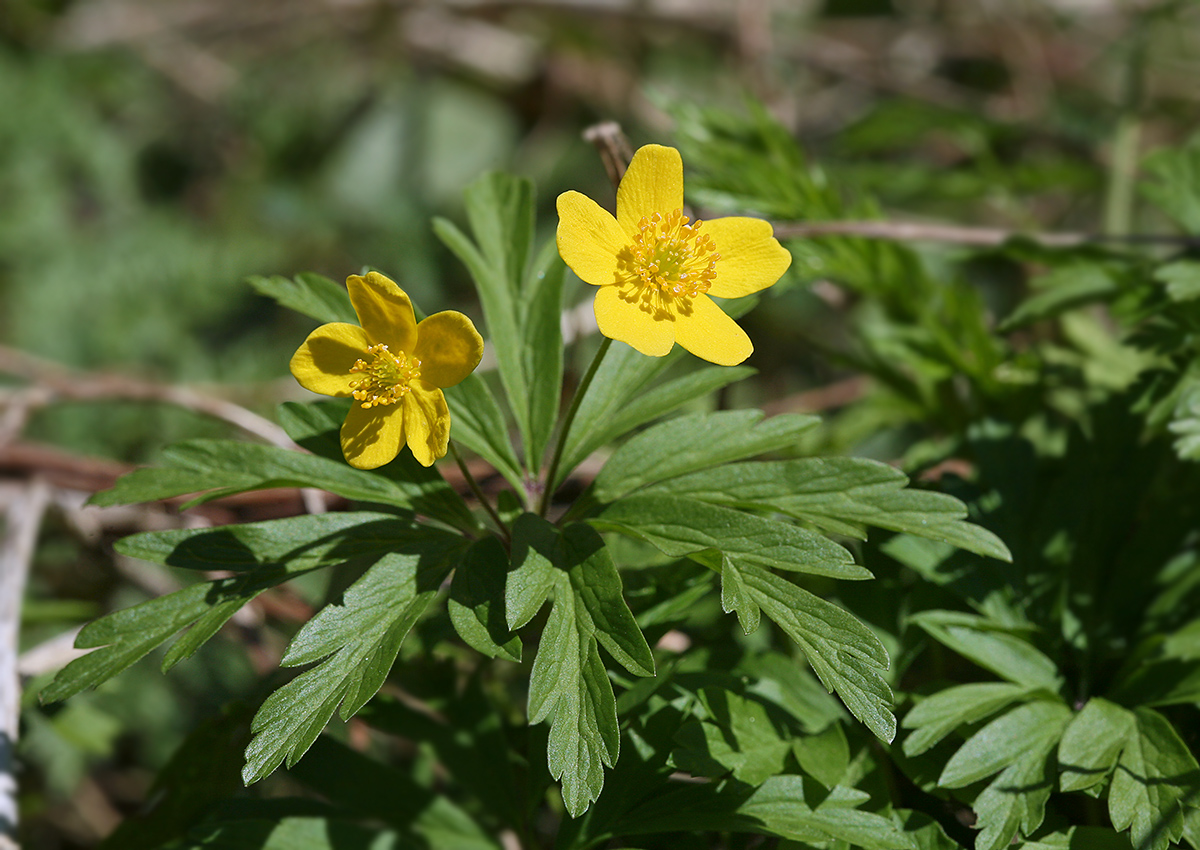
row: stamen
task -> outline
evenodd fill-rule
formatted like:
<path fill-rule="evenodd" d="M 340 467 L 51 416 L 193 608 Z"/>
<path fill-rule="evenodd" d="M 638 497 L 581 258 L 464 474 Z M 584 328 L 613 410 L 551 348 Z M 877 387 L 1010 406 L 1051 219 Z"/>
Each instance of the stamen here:
<path fill-rule="evenodd" d="M 716 274 L 715 267 L 720 255 L 715 252 L 716 245 L 708 234 L 697 235 L 703 222 L 699 220 L 692 221 L 678 209 L 664 215 L 658 212 L 641 218 L 631 243 L 619 256 L 619 266 L 631 281 L 639 282 L 645 289 L 644 300 L 649 298 L 652 291 L 670 298 L 690 299 L 708 291 Z"/>
<path fill-rule="evenodd" d="M 360 402 L 363 409 L 398 403 L 411 391 L 410 382 L 419 378 L 421 361 L 415 358 L 409 358 L 403 351 L 393 355 L 386 344 L 373 344 L 364 352 L 372 358 L 370 362 L 360 357 L 350 369 L 351 373 L 360 373 L 365 376 L 360 380 L 349 382 L 353 398 Z"/>

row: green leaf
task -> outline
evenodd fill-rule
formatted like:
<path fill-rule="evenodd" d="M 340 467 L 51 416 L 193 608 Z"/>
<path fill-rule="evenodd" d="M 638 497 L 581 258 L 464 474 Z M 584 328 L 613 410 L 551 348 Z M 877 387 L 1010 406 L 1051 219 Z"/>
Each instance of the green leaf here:
<path fill-rule="evenodd" d="M 1181 260 L 1159 267 L 1154 274 L 1154 279 L 1164 283 L 1168 297 L 1177 302 L 1192 300 L 1200 296 L 1200 262 L 1188 260 Z"/>
<path fill-rule="evenodd" d="M 530 272 L 534 222 L 534 189 L 531 181 L 502 173 L 485 174 L 466 188 L 464 196 L 474 243 L 444 218 L 435 220 L 434 231 L 468 268 L 476 284 L 502 381 L 522 438 L 528 467 L 536 471 L 556 418 L 562 371 L 561 320 L 561 294 L 564 268 L 552 244 L 546 246 Z"/>
<path fill-rule="evenodd" d="M 554 560 L 561 556 L 555 553 L 560 541 L 558 527 L 533 513 L 523 513 L 512 525 L 511 568 L 506 581 L 506 618 L 510 629 L 517 629 L 528 623 L 547 600 L 558 579 Z"/>
<path fill-rule="evenodd" d="M 902 749 L 907 756 L 914 757 L 931 749 L 959 726 L 979 721 L 1020 699 L 1027 697 L 1032 692 L 1028 687 L 1007 683 L 973 683 L 944 689 L 920 701 L 904 718 L 901 724 L 903 728 L 916 730 L 905 739 Z"/>
<path fill-rule="evenodd" d="M 520 298 L 521 321 L 520 325 L 524 346 L 523 368 L 529 391 L 527 420 L 528 426 L 524 441 L 525 455 L 531 472 L 536 475 L 557 419 L 562 392 L 563 360 L 562 315 L 563 281 L 566 267 L 558 254 L 555 240 L 548 240 L 524 282 Z"/>
<path fill-rule="evenodd" d="M 1094 696 L 1072 720 L 1063 735 L 1058 747 L 1058 760 L 1061 773 L 1060 786 L 1062 791 L 1084 790 L 1105 780 L 1116 764 L 1119 756 L 1135 729 L 1136 720 L 1133 714 L 1119 705 Z"/>
<path fill-rule="evenodd" d="M 757 788 L 735 781 L 689 785 L 657 796 L 621 818 L 614 831 L 622 835 L 648 834 L 677 831 L 690 833 L 711 830 L 754 833 L 822 844 L 832 841 L 844 841 L 851 847 L 869 850 L 914 850 L 915 844 L 898 826 L 882 816 L 855 809 L 869 798 L 867 794 L 839 786 L 828 794 L 811 779 L 795 775 L 771 776 Z"/>
<path fill-rule="evenodd" d="M 764 419 L 765 414 L 755 409 L 686 415 L 653 426 L 624 443 L 609 459 L 594 481 L 594 494 L 601 502 L 612 502 L 648 484 L 793 445 L 803 433 L 815 426 L 819 420 L 815 417 L 787 414 Z"/>
<path fill-rule="evenodd" d="M 334 512 L 253 523 L 196 529 L 181 529 L 132 535 L 117 542 L 115 549 L 124 555 L 174 567 L 203 570 L 226 570 L 241 573 L 273 568 L 296 572 L 341 564 L 352 560 L 375 559 L 398 547 L 422 540 L 459 540 L 456 535 L 414 525 L 408 520 L 389 514 L 369 512 Z"/>
<path fill-rule="evenodd" d="M 392 498 L 402 498 L 406 508 L 441 520 L 457 528 L 470 531 L 478 528 L 478 523 L 458 493 L 448 484 L 435 466 L 424 467 L 406 450 L 384 466 L 365 474 L 387 479 L 396 495 Z M 279 405 L 278 414 L 280 424 L 297 444 L 321 457 L 338 462 L 339 466 L 358 472 L 344 464 L 339 435 L 340 429 L 349 408 L 349 400 L 329 400 L 302 404 L 290 402 Z"/>
<path fill-rule="evenodd" d="M 267 277 L 255 276 L 248 278 L 248 283 L 261 294 L 271 298 L 283 306 L 324 323 L 341 322 L 358 324 L 358 319 L 351 303 L 346 288 L 331 280 L 315 273 L 301 273 L 291 280 L 278 276 Z"/>
<path fill-rule="evenodd" d="M 510 745 L 502 707 L 488 699 L 477 674 L 468 680 L 465 687 L 444 702 L 436 714 L 416 709 L 384 694 L 380 694 L 366 705 L 357 717 L 386 732 L 428 744 L 453 781 L 486 807 L 501 822 L 519 830 L 525 816 L 521 799 L 522 789 L 513 762 L 521 759 Z"/>
<path fill-rule="evenodd" d="M 501 656 L 517 663 L 521 660 L 521 641 L 507 627 L 504 616 L 506 575 L 508 571 L 509 555 L 496 537 L 488 536 L 477 541 L 470 547 L 455 571 L 450 590 L 448 608 L 451 621 L 459 635 L 466 643 L 489 657 Z"/>
<path fill-rule="evenodd" d="M 979 665 L 1016 684 L 1032 688 L 1043 688 L 1056 692 L 1061 684 L 1056 663 L 1023 639 L 1002 630 L 983 617 L 951 611 L 932 610 L 921 612 L 910 617 L 909 622 L 916 624 L 941 643 Z"/>
<path fill-rule="evenodd" d="M 976 797 L 973 806 L 977 817 L 976 827 L 980 829 L 975 845 L 976 850 L 1002 850 L 1011 846 L 1017 835 L 1028 836 L 1039 828 L 1044 818 L 1045 806 L 1054 787 L 1048 755 L 1055 741 L 1040 740 L 1031 744 L 1015 763 L 1004 769 L 996 779 Z"/>
<path fill-rule="evenodd" d="M 453 439 L 485 459 L 523 496 L 526 492 L 525 478 L 512 447 L 502 411 L 483 378 L 477 374 L 472 374 L 458 384 L 443 391 L 452 415 L 451 431 Z"/>
<path fill-rule="evenodd" d="M 831 789 L 843 780 L 850 765 L 851 756 L 849 745 L 841 723 L 833 723 L 820 733 L 794 738 L 792 742 L 793 754 L 802 769 L 826 787 Z"/>
<path fill-rule="evenodd" d="M 580 816 L 599 795 L 603 784 L 603 766 L 614 766 L 619 752 L 619 735 L 613 691 L 598 652 L 595 634 L 587 630 L 587 618 L 579 616 L 580 605 L 565 582 L 560 581 L 551 613 L 543 632 L 531 673 L 528 712 L 531 724 L 549 720 L 551 725 L 547 747 L 548 767 L 555 780 L 561 781 L 564 805 L 573 817 Z"/>
<path fill-rule="evenodd" d="M 1200 766 L 1170 722 L 1155 710 L 1137 707 L 1133 712 L 1136 723 L 1120 755 L 1109 789 L 1109 814 L 1116 830 L 1129 829 L 1132 842 L 1139 850 L 1166 850 L 1170 843 L 1180 841 L 1184 830 L 1184 815 L 1194 810 L 1200 797 Z"/>
<path fill-rule="evenodd" d="M 734 367 L 706 366 L 685 375 L 659 384 L 628 399 L 626 403 L 613 410 L 611 416 L 600 415 L 585 433 L 574 426 L 564 452 L 562 466 L 568 471 L 576 466 L 594 451 L 642 425 L 667 414 L 696 399 L 701 398 L 723 387 L 752 375 L 756 370 L 743 366 Z M 612 349 L 600 368 L 615 358 Z M 588 414 L 582 405 L 576 420 Z M 595 389 L 589 389 L 588 401 L 598 393 Z M 599 371 L 593 381 L 593 388 L 600 379 Z"/>
<path fill-rule="evenodd" d="M 284 667 L 321 662 L 267 697 L 255 716 L 243 779 L 248 785 L 265 777 L 285 760 L 289 767 L 299 760 L 340 706 L 342 719 L 348 719 L 381 688 L 405 636 L 437 593 L 462 549 L 462 540 L 450 535 L 429 536 L 395 548 L 369 568 L 346 592 L 341 603 L 327 605 L 302 627 L 290 644 L 281 662 Z"/>
<path fill-rule="evenodd" d="M 1146 176 L 1140 186 L 1142 193 L 1189 234 L 1200 234 L 1200 136 L 1193 136 L 1184 146 L 1168 147 L 1152 152 L 1143 160 L 1143 170 Z"/>
<path fill-rule="evenodd" d="M 198 583 L 176 592 L 109 615 L 85 627 L 75 643 L 81 648 L 101 647 L 65 667 L 42 695 L 44 701 L 57 701 L 94 686 L 123 671 L 182 628 L 193 626 L 170 649 L 163 661 L 164 671 L 195 652 L 241 607 L 264 590 L 306 571 L 355 560 L 373 560 L 396 549 L 414 545 L 458 543 L 459 537 L 429 529 L 420 529 L 391 515 L 374 513 L 336 513 L 214 528 L 150 532 L 127 537 L 115 544 L 118 551 L 131 557 L 188 569 L 225 570 L 242 574 L 235 577 Z"/>
<path fill-rule="evenodd" d="M 684 350 L 678 346 L 664 357 L 647 357 L 624 343 L 614 342 L 598 367 L 586 394 L 581 400 L 574 419 L 566 437 L 557 481 L 552 483 L 555 488 L 584 458 L 613 439 L 609 435 L 611 422 L 637 400 L 652 395 L 647 389 L 654 378 L 684 357 Z"/>
<path fill-rule="evenodd" d="M 418 784 L 408 771 L 399 770 L 356 751 L 327 735 L 321 735 L 304 759 L 294 766 L 289 775 L 348 812 L 421 836 L 430 846 L 470 850 L 500 850 L 500 843 L 488 836 L 474 820 L 445 794 Z"/>
<path fill-rule="evenodd" d="M 76 648 L 97 649 L 69 663 L 40 695 L 41 701 L 47 703 L 60 701 L 86 689 L 95 687 L 125 670 L 175 633 L 211 613 L 223 623 L 239 608 L 263 591 L 303 571 L 298 569 L 290 572 L 280 570 L 193 584 L 181 590 L 113 613 L 84 627 L 75 641 Z M 216 630 L 207 629 L 205 639 Z"/>
<path fill-rule="evenodd" d="M 695 775 L 718 776 L 731 772 L 735 779 L 757 786 L 769 777 L 783 772 L 785 758 L 792 746 L 776 730 L 764 703 L 738 695 L 723 688 L 712 687 L 701 690 L 700 701 L 708 717 L 703 718 L 693 717 L 684 722 L 675 736 L 676 747 L 672 751 L 671 758 L 676 767 Z"/>
<path fill-rule="evenodd" d="M 401 846 L 402 838 L 393 831 L 368 828 L 347 820 L 324 817 L 293 815 L 280 817 L 274 816 L 223 820 L 205 823 L 192 829 L 187 836 L 164 845 L 158 850 L 378 850 Z"/>
<path fill-rule="evenodd" d="M 401 488 L 381 476 L 321 457 L 276 447 L 229 440 L 190 440 L 173 445 L 164 450 L 163 458 L 167 466 L 140 469 L 121 477 L 112 489 L 95 494 L 91 503 L 103 506 L 159 500 L 189 493 L 209 492 L 190 501 L 191 505 L 239 492 L 282 487 L 317 487 L 351 499 L 412 508 L 412 502 Z"/>
<path fill-rule="evenodd" d="M 1029 840 L 1018 845 L 1018 850 L 1133 850 L 1127 837 L 1118 833 L 1107 827 L 1082 827 L 1072 826 L 1066 830 L 1040 835 L 1037 840 Z"/>
<path fill-rule="evenodd" d="M 1168 429 L 1176 438 L 1174 443 L 1175 449 L 1180 458 L 1186 460 L 1200 460 L 1200 381 L 1190 374 L 1180 382 Z"/>
<path fill-rule="evenodd" d="M 1044 755 L 1053 744 L 1057 744 L 1072 715 L 1071 710 L 1061 703 L 1047 700 L 1039 700 L 1019 706 L 987 724 L 966 741 L 948 761 L 938 780 L 938 785 L 945 788 L 959 788 L 986 778 L 1016 763 L 1027 754 L 1036 752 Z"/>
<path fill-rule="evenodd" d="M 513 610 L 528 611 L 545 583 L 546 559 L 553 565 L 554 604 L 540 643 L 530 679 L 529 714 L 531 724 L 549 719 L 548 762 L 552 777 L 562 782 L 563 800 L 572 816 L 579 816 L 598 796 L 603 783 L 603 766 L 612 767 L 618 755 L 619 741 L 614 694 L 598 650 L 598 642 L 633 675 L 654 676 L 653 656 L 624 599 L 620 578 L 599 534 L 585 524 L 570 524 L 563 529 L 546 557 L 545 527 L 533 519 L 519 522 L 523 539 L 529 542 L 520 554 L 514 539 L 514 563 L 533 572 L 527 583 L 534 591 L 514 595 L 522 597 L 510 610 L 510 622 Z"/>
<path fill-rule="evenodd" d="M 1034 285 L 1039 291 L 1021 304 L 1001 323 L 1000 331 L 1007 332 L 1039 320 L 1047 319 L 1084 305 L 1109 300 L 1121 291 L 1117 280 L 1108 269 L 1095 263 L 1081 262 L 1075 264 L 1059 267 L 1035 280 Z"/>
<path fill-rule="evenodd" d="M 648 542 L 670 557 L 684 557 L 709 549 L 736 556 L 745 563 L 836 578 L 857 580 L 872 578 L 872 573 L 857 564 L 845 548 L 816 533 L 789 523 L 772 520 L 733 509 L 668 495 L 638 494 L 611 504 L 590 523 L 603 530 L 617 531 Z"/>
<path fill-rule="evenodd" d="M 695 558 L 710 568 L 737 572 L 750 602 L 756 605 L 798 645 L 827 690 L 836 692 L 848 709 L 878 737 L 889 742 L 895 737 L 896 723 L 892 711 L 892 692 L 883 675 L 890 664 L 886 650 L 875 634 L 851 614 L 755 564 L 731 556 L 723 559 L 718 565 L 703 557 Z"/>
<path fill-rule="evenodd" d="M 908 476 L 885 464 L 866 459 L 842 457 L 735 463 L 696 472 L 650 486 L 646 492 L 669 493 L 707 502 L 742 508 L 771 509 L 810 522 L 830 533 L 865 538 L 863 527 L 874 526 L 947 543 L 980 554 L 1011 562 L 1009 549 L 991 532 L 965 521 L 968 508 L 956 498 L 945 494 L 906 488 Z"/>
<path fill-rule="evenodd" d="M 743 581 L 741 572 L 730 562 L 727 555 L 721 554 L 721 598 L 722 610 L 726 613 L 736 613 L 740 625 L 744 633 L 748 635 L 757 630 L 761 617 L 761 610 Z"/>

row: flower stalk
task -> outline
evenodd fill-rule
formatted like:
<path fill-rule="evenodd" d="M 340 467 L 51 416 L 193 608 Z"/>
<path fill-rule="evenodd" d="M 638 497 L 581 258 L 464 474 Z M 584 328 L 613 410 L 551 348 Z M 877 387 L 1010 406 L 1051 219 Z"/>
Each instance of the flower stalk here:
<path fill-rule="evenodd" d="M 537 511 L 540 516 L 546 516 L 554 494 L 558 486 L 558 471 L 568 435 L 581 403 L 604 357 L 611 346 L 612 339 L 607 337 L 602 342 L 574 394 L 570 405 L 562 423 L 546 475 L 540 503 Z"/>

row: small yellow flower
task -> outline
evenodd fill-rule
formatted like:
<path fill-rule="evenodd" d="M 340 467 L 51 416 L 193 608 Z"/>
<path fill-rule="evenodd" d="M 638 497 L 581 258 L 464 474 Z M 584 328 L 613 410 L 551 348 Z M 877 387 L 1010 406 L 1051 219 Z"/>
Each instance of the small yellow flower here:
<path fill-rule="evenodd" d="M 290 370 L 301 385 L 316 393 L 355 400 L 340 433 L 343 454 L 353 467 L 371 470 L 392 461 L 406 442 L 416 459 L 426 467 L 447 453 L 451 417 L 442 390 L 462 381 L 479 365 L 484 343 L 470 319 L 455 310 L 436 313 L 417 324 L 409 297 L 391 279 L 372 271 L 365 276 L 350 276 L 347 280 L 348 293 L 362 327 L 346 323 L 328 323 L 313 331 L 291 359 Z"/>
<path fill-rule="evenodd" d="M 618 189 L 616 218 L 583 194 L 571 190 L 558 197 L 557 245 L 562 258 L 583 281 L 598 287 L 593 309 L 603 335 L 625 342 L 646 355 L 665 356 L 676 342 L 696 356 L 721 365 L 735 365 L 745 360 L 754 349 L 748 335 L 708 297 L 734 298 L 748 295 L 773 285 L 789 267 L 792 255 L 773 238 L 771 224 L 758 218 L 734 217 L 692 222 L 683 213 L 683 177 L 681 156 L 674 148 L 648 144 L 637 151 Z"/>

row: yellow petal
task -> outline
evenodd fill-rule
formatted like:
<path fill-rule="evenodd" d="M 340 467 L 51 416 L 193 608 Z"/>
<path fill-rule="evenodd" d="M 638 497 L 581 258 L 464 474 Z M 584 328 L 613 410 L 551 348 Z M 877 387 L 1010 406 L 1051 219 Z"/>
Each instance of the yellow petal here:
<path fill-rule="evenodd" d="M 411 392 L 406 395 L 403 402 L 407 443 L 417 461 L 427 468 L 447 452 L 450 427 L 450 414 L 443 394 L 440 389 L 419 380 L 410 384 Z"/>
<path fill-rule="evenodd" d="M 599 286 L 615 283 L 617 273 L 617 255 L 630 241 L 613 216 L 585 195 L 569 190 L 558 197 L 557 204 L 559 223 L 557 230 L 557 244 L 560 255 L 570 268 L 586 283 Z"/>
<path fill-rule="evenodd" d="M 350 369 L 358 359 L 364 357 L 366 348 L 371 344 L 362 328 L 348 323 L 329 323 L 314 330 L 291 358 L 290 370 L 300 384 L 310 391 L 326 395 L 345 397 L 352 393 L 349 385 L 353 378 Z"/>
<path fill-rule="evenodd" d="M 741 217 L 729 217 L 704 221 L 700 233 L 709 235 L 715 243 L 720 258 L 715 267 L 716 275 L 711 285 L 710 295 L 725 298 L 743 297 L 775 284 L 791 264 L 791 255 L 772 235 L 773 231 L 770 223 L 760 219 Z"/>
<path fill-rule="evenodd" d="M 341 429 L 340 436 L 343 453 L 350 465 L 360 469 L 373 469 L 387 464 L 397 456 L 403 444 L 405 430 L 403 412 L 400 405 L 396 404 L 364 409 L 357 401 L 351 408 Z"/>
<path fill-rule="evenodd" d="M 658 145 L 646 145 L 636 152 L 619 186 L 617 196 L 617 219 L 624 232 L 631 235 L 637 231 L 640 219 L 656 212 L 666 215 L 683 207 L 683 175 L 682 160 L 677 149 Z"/>
<path fill-rule="evenodd" d="M 696 356 L 719 365 L 736 365 L 744 361 L 753 351 L 753 345 L 746 333 L 707 296 L 701 295 L 692 299 L 689 312 L 678 311 L 676 316 L 675 339 L 683 347 Z"/>
<path fill-rule="evenodd" d="M 421 363 L 420 373 L 423 380 L 437 387 L 450 387 L 464 380 L 477 366 L 482 356 L 484 344 L 482 338 L 469 318 L 461 313 L 454 311 L 444 311 L 428 317 L 417 325 L 417 341 L 412 353 Z"/>
<path fill-rule="evenodd" d="M 363 329 L 373 342 L 386 344 L 392 352 L 410 353 L 416 341 L 416 322 L 410 299 L 392 280 L 377 272 L 370 272 L 365 276 L 354 275 L 347 278 L 347 286 L 350 298 Z"/>
<path fill-rule="evenodd" d="M 649 307 L 637 297 L 638 288 L 633 286 L 620 287 L 612 285 L 599 288 L 594 301 L 594 311 L 600 331 L 607 337 L 626 343 L 640 352 L 650 356 L 664 356 L 672 349 L 675 339 L 674 321 L 670 313 L 660 308 Z"/>

